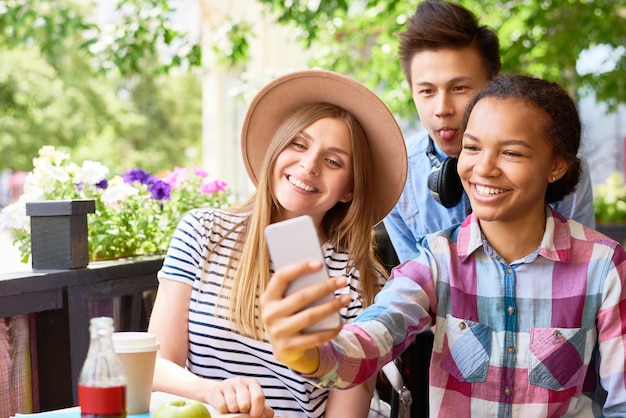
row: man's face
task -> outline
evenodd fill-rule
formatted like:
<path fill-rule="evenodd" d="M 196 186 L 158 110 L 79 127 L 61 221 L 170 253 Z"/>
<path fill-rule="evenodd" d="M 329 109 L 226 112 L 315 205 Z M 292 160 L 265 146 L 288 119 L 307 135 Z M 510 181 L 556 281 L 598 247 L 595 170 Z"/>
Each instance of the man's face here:
<path fill-rule="evenodd" d="M 464 112 L 470 99 L 487 84 L 488 80 L 487 72 L 481 62 L 481 58 L 475 49 L 469 47 L 461 49 L 446 49 L 421 51 L 414 55 L 411 64 L 412 96 L 422 124 L 440 149 L 450 156 L 457 157 L 461 150 L 462 135 L 461 126 Z"/>

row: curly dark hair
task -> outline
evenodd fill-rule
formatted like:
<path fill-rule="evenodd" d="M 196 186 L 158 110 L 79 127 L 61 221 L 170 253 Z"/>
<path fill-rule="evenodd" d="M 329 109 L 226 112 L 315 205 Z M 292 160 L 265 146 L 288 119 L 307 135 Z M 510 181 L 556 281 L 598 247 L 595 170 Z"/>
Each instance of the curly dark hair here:
<path fill-rule="evenodd" d="M 499 42 L 496 32 L 486 26 L 479 25 L 478 20 L 473 13 L 459 5 L 443 1 L 427 0 L 418 5 L 414 14 L 408 21 L 407 30 L 396 34 L 400 37 L 399 54 L 402 69 L 408 82 L 412 85 L 410 69 L 412 60 L 415 54 L 424 50 L 459 49 L 470 47 L 474 47 L 481 57 L 488 79 L 492 79 L 501 72 L 501 61 L 499 49 Z"/>
<path fill-rule="evenodd" d="M 545 199 L 546 203 L 556 203 L 575 190 L 581 175 L 581 162 L 577 155 L 581 141 L 581 123 L 576 104 L 566 90 L 556 83 L 523 75 L 508 75 L 494 78 L 470 101 L 464 115 L 463 130 L 467 125 L 469 116 L 476 103 L 485 98 L 510 99 L 515 99 L 523 101 L 540 110 L 544 113 L 546 130 L 545 137 L 552 145 L 554 154 L 560 156 L 567 162 L 568 168 L 564 176 L 553 183 L 549 184 L 546 191 Z"/>

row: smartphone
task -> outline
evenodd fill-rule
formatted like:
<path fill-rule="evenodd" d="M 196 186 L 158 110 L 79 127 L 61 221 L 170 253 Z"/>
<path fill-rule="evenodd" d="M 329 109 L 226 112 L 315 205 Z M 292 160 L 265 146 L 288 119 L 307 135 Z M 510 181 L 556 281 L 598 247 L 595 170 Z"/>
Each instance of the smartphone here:
<path fill-rule="evenodd" d="M 315 225 L 311 217 L 307 215 L 297 217 L 266 226 L 265 232 L 269 253 L 275 269 L 279 269 L 295 262 L 307 260 L 319 260 L 325 267 L 318 271 L 300 277 L 291 282 L 287 290 L 286 295 L 320 282 L 328 280 L 328 274 L 325 264 L 320 242 Z M 341 323 L 340 314 L 337 312 L 306 328 L 303 332 L 313 332 L 337 328 Z M 329 294 L 310 304 L 306 308 L 331 300 L 334 296 Z"/>

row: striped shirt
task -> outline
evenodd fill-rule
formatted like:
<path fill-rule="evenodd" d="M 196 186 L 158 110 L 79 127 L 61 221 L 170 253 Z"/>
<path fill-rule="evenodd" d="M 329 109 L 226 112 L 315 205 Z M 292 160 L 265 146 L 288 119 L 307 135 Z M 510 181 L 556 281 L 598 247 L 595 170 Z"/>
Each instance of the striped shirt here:
<path fill-rule="evenodd" d="M 233 233 L 226 233 L 248 216 L 211 209 L 198 209 L 187 214 L 176 229 L 162 268 L 158 274 L 159 280 L 166 279 L 182 282 L 192 287 L 189 309 L 189 347 L 187 368 L 196 375 L 213 379 L 224 379 L 241 376 L 256 379 L 263 388 L 267 404 L 273 408 L 278 417 L 323 417 L 329 391 L 310 384 L 275 359 L 272 354 L 271 346 L 267 340 L 261 341 L 242 336 L 233 327 L 229 320 L 227 306 L 216 304 L 229 258 L 239 256 L 233 246 L 240 236 L 241 227 L 237 227 Z M 322 247 L 330 277 L 344 275 L 349 278 L 349 284 L 339 292 L 352 294 L 352 303 L 341 311 L 341 315 L 346 323 L 352 320 L 363 310 L 356 291 L 359 287 L 359 272 L 355 269 L 346 272 L 348 254 L 334 249 L 328 242 Z M 210 255 L 209 254 L 223 236 L 227 236 Z M 381 288 L 384 281 L 381 275 Z"/>
<path fill-rule="evenodd" d="M 546 230 L 539 248 L 528 256 L 508 264 L 485 241 L 476 218 L 471 214 L 461 225 L 423 237 L 413 258 L 396 268 L 386 286 L 377 296 L 376 304 L 367 309 L 334 340 L 320 347 L 321 364 L 316 374 L 308 377 L 317 385 L 344 387 L 363 380 L 403 351 L 411 342 L 415 334 L 436 324 L 430 371 L 430 417 L 593 417 L 591 399 L 581 394 L 584 378 L 595 348 L 599 349 L 599 374 L 602 387 L 609 393 L 602 412 L 607 417 L 626 417 L 626 254 L 619 244 L 603 235 L 551 210 L 547 210 Z M 418 393 L 413 395 L 415 403 L 420 401 Z"/>

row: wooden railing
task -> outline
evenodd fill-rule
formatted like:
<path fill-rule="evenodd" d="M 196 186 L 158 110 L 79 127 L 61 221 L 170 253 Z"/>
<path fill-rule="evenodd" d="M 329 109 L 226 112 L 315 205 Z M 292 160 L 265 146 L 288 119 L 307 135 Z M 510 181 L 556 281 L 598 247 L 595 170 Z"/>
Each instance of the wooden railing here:
<path fill-rule="evenodd" d="M 29 343 L 21 347 L 12 347 L 13 351 L 30 350 L 32 377 L 32 407 L 34 412 L 51 410 L 76 405 L 77 379 L 88 349 L 89 339 L 89 319 L 94 316 L 105 315 L 115 317 L 117 331 L 128 331 L 145 330 L 157 284 L 156 274 L 163 262 L 163 257 L 156 256 L 93 262 L 84 268 L 61 270 L 42 270 L 5 274 L 0 274 L 0 318 L 5 318 L 5 324 L 10 323 L 11 319 L 27 315 L 30 331 Z"/>

